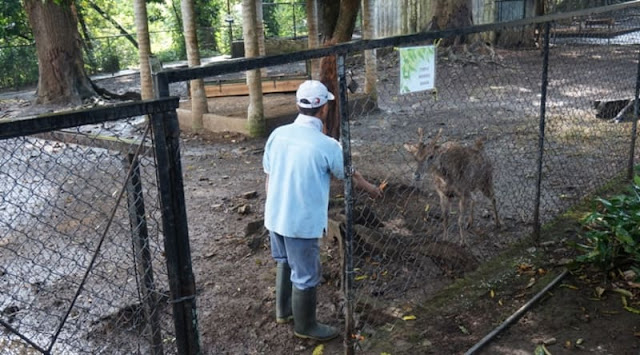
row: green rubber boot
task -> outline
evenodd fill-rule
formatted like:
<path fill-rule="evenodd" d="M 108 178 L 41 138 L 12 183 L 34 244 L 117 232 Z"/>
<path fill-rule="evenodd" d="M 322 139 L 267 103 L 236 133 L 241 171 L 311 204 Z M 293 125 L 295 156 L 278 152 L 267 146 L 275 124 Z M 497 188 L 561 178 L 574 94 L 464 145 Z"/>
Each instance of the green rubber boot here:
<path fill-rule="evenodd" d="M 336 328 L 317 322 L 316 317 L 316 287 L 305 290 L 300 290 L 293 286 L 293 295 L 292 299 L 293 303 L 294 329 L 294 333 L 297 337 L 306 338 L 322 341 L 326 341 L 335 338 L 339 335 Z"/>
<path fill-rule="evenodd" d="M 288 263 L 277 263 L 276 278 L 276 322 L 279 324 L 283 324 L 288 323 L 293 320 L 292 306 L 292 302 L 291 298 L 292 294 L 292 284 L 290 278 L 291 274 L 291 270 Z"/>

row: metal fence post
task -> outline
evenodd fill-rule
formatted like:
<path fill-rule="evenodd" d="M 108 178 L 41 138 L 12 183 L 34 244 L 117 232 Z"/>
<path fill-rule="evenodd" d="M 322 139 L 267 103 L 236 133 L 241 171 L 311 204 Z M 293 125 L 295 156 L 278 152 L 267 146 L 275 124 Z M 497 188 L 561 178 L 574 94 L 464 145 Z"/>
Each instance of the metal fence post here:
<path fill-rule="evenodd" d="M 151 116 L 156 151 L 158 183 L 162 216 L 165 249 L 173 309 L 178 354 L 189 355 L 200 354 L 200 349 L 197 319 L 195 279 L 192 268 L 181 166 L 180 161 L 179 138 L 180 133 L 177 115 L 176 111 L 170 111 Z M 164 94 L 159 89 L 158 94 Z"/>
<path fill-rule="evenodd" d="M 338 96 L 339 102 L 341 129 L 341 141 L 343 149 L 343 157 L 346 176 L 344 188 L 345 204 L 345 213 L 344 264 L 343 277 L 345 297 L 345 327 L 344 340 L 345 354 L 350 355 L 354 353 L 355 349 L 355 343 L 352 336 L 354 333 L 353 300 L 353 279 L 354 275 L 353 266 L 353 199 L 351 173 L 352 169 L 351 159 L 350 136 L 350 129 L 348 113 L 347 88 L 345 64 L 345 54 L 337 54 L 337 70 L 339 85 L 338 84 L 339 91 Z"/>
<path fill-rule="evenodd" d="M 638 115 L 640 114 L 639 109 L 639 102 L 638 102 L 640 94 L 640 50 L 638 56 L 638 66 L 637 70 L 635 91 L 634 102 L 634 114 L 632 122 L 632 127 L 630 147 L 628 167 L 628 172 L 627 176 L 630 182 L 633 180 L 634 172 L 634 164 L 635 150 L 637 130 L 637 123 Z"/>
<path fill-rule="evenodd" d="M 139 281 L 139 285 L 145 317 L 149 339 L 151 346 L 151 353 L 155 355 L 159 355 L 163 354 L 163 347 L 161 329 L 159 322 L 158 311 L 158 301 L 155 286 L 149 242 L 142 184 L 140 173 L 140 164 L 135 154 L 127 154 L 125 161 L 125 167 L 127 171 L 131 170 L 130 179 L 127 180 L 127 196 L 130 224 L 131 228 L 133 249 Z"/>
<path fill-rule="evenodd" d="M 154 85 L 154 92 L 156 98 L 162 98 L 170 96 L 169 86 L 169 82 L 166 75 L 162 72 L 153 73 Z"/>
<path fill-rule="evenodd" d="M 537 166 L 537 172 L 536 191 L 534 211 L 534 229 L 533 234 L 535 243 L 538 243 L 540 236 L 540 231 L 541 227 L 540 218 L 541 192 L 542 174 L 544 151 L 545 127 L 546 103 L 548 80 L 549 40 L 551 23 L 547 21 L 544 25 L 544 31 L 543 64 L 542 70 L 541 93 L 539 127 L 538 151 Z"/>

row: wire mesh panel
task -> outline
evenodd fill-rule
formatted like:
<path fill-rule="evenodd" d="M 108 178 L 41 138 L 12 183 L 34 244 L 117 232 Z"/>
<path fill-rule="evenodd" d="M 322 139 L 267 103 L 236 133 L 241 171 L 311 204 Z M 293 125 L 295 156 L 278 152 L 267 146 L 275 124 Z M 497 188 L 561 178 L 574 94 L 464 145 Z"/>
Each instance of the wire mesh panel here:
<path fill-rule="evenodd" d="M 148 125 L 143 117 L 132 117 L 124 120 L 82 126 L 66 130 L 0 140 L 0 195 L 2 199 L 0 210 L 0 325 L 0 346 L 4 353 L 47 352 L 64 354 L 97 353 L 118 354 L 176 352 L 171 307 L 169 303 L 169 288 L 161 229 L 156 176 L 156 165 Z"/>
<path fill-rule="evenodd" d="M 552 47 L 549 53 L 549 84 L 548 88 L 541 204 L 543 222 L 548 221 L 560 212 L 579 202 L 586 194 L 590 193 L 627 169 L 632 136 L 633 106 L 637 76 L 640 21 L 634 15 L 639 10 L 630 9 L 625 11 L 603 13 L 596 16 L 574 18 L 569 22 L 555 25 L 552 30 Z"/>
<path fill-rule="evenodd" d="M 385 190 L 383 199 L 373 200 L 355 190 L 353 209 L 353 295 L 356 339 L 364 349 L 372 342 L 362 340 L 380 336 L 405 319 L 411 319 L 413 311 L 446 285 L 515 244 L 531 236 L 538 207 L 542 224 L 550 221 L 628 168 L 634 93 L 638 66 L 637 33 L 640 23 L 627 11 L 571 19 L 582 26 L 560 23 L 553 25 L 547 63 L 543 47 L 532 46 L 536 40 L 540 45 L 544 26 L 508 27 L 489 33 L 472 34 L 469 47 L 437 48 L 435 90 L 401 94 L 399 55 L 395 48 L 377 48 L 376 102 L 356 90 L 349 97 L 350 138 L 353 166 Z M 347 73 L 361 84 L 366 80 L 361 70 L 365 55 L 352 53 L 347 62 Z M 344 211 L 336 208 L 333 215 L 333 235 L 344 234 Z M 499 44 L 493 49 L 482 42 L 489 37 Z M 543 81 L 544 72 L 548 77 L 548 86 Z M 520 48 L 517 43 L 530 43 Z M 542 181 L 539 192 L 537 181 Z"/>

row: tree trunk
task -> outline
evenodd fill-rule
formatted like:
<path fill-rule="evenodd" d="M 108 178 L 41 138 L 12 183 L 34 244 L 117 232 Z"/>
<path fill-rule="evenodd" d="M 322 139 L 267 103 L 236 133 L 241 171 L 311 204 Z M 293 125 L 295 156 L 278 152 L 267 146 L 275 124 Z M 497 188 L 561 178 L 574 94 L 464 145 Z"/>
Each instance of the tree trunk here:
<path fill-rule="evenodd" d="M 252 70 L 246 72 L 250 103 L 248 109 L 248 130 L 250 135 L 255 137 L 262 136 L 266 133 L 266 125 L 265 125 L 261 83 L 260 69 Z M 259 52 L 257 36 L 257 25 L 256 17 L 257 13 L 255 0 L 242 0 L 243 30 L 245 53 L 245 57 L 249 58 L 258 56 Z"/>
<path fill-rule="evenodd" d="M 306 7 L 308 30 L 308 48 L 312 49 L 315 48 L 319 48 L 320 44 L 319 42 L 318 11 L 318 0 L 306 0 Z M 311 78 L 316 79 L 320 78 L 320 60 L 318 59 L 311 60 L 310 71 Z"/>
<path fill-rule="evenodd" d="M 454 28 L 461 28 L 471 26 L 473 23 L 472 12 L 472 0 L 434 0 L 432 3 L 432 20 L 430 28 L 432 30 L 442 30 Z M 454 38 L 450 38 L 444 41 L 441 45 L 461 44 L 467 42 L 463 36 Z"/>
<path fill-rule="evenodd" d="M 94 71 L 97 66 L 93 50 L 94 48 L 91 40 L 91 36 L 85 21 L 84 16 L 82 9 L 78 8 L 76 12 L 77 18 L 80 25 L 82 38 L 82 46 L 84 49 L 86 54 L 89 61 L 89 64 Z"/>
<path fill-rule="evenodd" d="M 324 44 L 329 46 L 351 40 L 355 26 L 360 4 L 360 0 L 329 0 L 324 2 L 323 15 L 323 23 L 324 29 L 323 33 L 330 37 Z M 335 56 L 323 57 L 321 63 L 321 72 L 320 81 L 338 98 L 338 88 L 336 58 Z M 325 134 L 338 139 L 340 135 L 340 125 L 339 104 L 338 100 L 329 101 L 329 111 L 324 129 Z"/>
<path fill-rule="evenodd" d="M 60 0 L 57 5 L 53 0 L 24 0 L 24 6 L 35 39 L 39 70 L 39 75 L 36 104 L 64 104 L 68 103 L 77 104 L 81 103 L 82 99 L 96 95 L 84 70 L 84 65 L 77 23 L 77 19 L 73 12 L 71 0 Z"/>
<path fill-rule="evenodd" d="M 370 99 L 377 103 L 377 64 L 376 49 L 372 50 L 366 50 L 364 54 L 365 64 L 365 79 L 364 92 L 368 95 Z M 375 0 L 362 0 L 363 39 L 376 39 L 376 27 L 375 25 L 377 1 Z"/>
<path fill-rule="evenodd" d="M 134 10 L 138 45 L 141 88 L 141 96 L 143 100 L 153 98 L 153 83 L 151 73 L 151 68 L 149 58 L 151 53 L 149 36 L 146 4 L 145 0 L 134 0 Z"/>
<path fill-rule="evenodd" d="M 196 67 L 201 65 L 198 43 L 196 25 L 196 19 L 193 0 L 182 0 L 181 5 L 184 33 L 188 62 L 189 67 Z M 203 114 L 208 112 L 208 106 L 203 79 L 199 79 L 191 80 L 190 85 L 191 99 L 192 130 L 199 131 L 203 129 Z"/>
<path fill-rule="evenodd" d="M 262 0 L 255 0 L 256 12 L 256 33 L 258 46 L 258 50 L 259 56 L 266 56 L 265 37 L 264 26 L 263 11 L 263 7 Z M 267 69 L 263 67 L 260 71 L 261 77 L 267 77 Z"/>

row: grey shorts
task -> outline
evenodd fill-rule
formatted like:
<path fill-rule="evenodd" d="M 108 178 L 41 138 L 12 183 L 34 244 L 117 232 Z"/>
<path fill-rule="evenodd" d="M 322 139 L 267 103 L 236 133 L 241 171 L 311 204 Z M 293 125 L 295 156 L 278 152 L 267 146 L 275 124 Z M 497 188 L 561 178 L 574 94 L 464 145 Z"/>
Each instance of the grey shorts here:
<path fill-rule="evenodd" d="M 315 287 L 320 283 L 321 277 L 321 265 L 319 252 L 320 246 L 320 238 L 314 238 L 310 239 L 302 238 L 295 238 L 285 237 L 270 230 L 270 240 L 272 255 L 275 261 L 282 263 L 288 263 L 291 269 L 291 280 L 294 286 L 301 290 Z"/>

